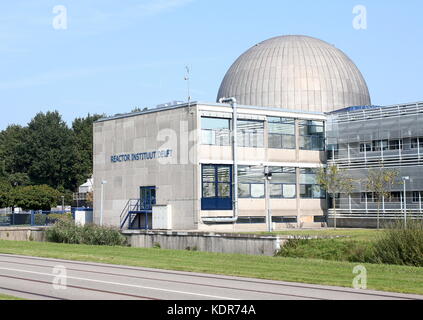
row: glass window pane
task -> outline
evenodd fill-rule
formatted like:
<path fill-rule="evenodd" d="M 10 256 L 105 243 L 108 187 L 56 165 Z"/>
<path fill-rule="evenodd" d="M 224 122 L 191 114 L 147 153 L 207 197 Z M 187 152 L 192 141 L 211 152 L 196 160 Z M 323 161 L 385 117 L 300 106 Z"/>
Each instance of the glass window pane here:
<path fill-rule="evenodd" d="M 284 186 L 283 184 L 283 197 L 286 198 L 295 198 L 296 196 L 296 185 L 289 185 L 285 184 Z"/>
<path fill-rule="evenodd" d="M 230 198 L 230 184 L 228 183 L 219 183 L 218 186 L 218 197 L 223 198 Z"/>
<path fill-rule="evenodd" d="M 249 198 L 250 196 L 250 185 L 248 184 L 238 184 L 238 196 L 241 198 Z"/>
<path fill-rule="evenodd" d="M 203 167 L 203 174 L 202 181 L 205 182 L 214 182 L 215 180 L 215 166 L 211 165 L 206 165 L 204 166 Z"/>
<path fill-rule="evenodd" d="M 282 185 L 280 184 L 270 184 L 270 197 L 275 198 L 282 198 L 283 194 L 282 193 Z"/>
<path fill-rule="evenodd" d="M 313 198 L 317 198 L 317 199 L 322 197 L 322 191 L 319 185 L 313 185 L 312 188 L 312 192 Z"/>
<path fill-rule="evenodd" d="M 202 130 L 202 144 L 209 145 L 214 145 L 215 143 L 215 135 L 213 131 L 211 130 Z"/>
<path fill-rule="evenodd" d="M 280 149 L 282 148 L 282 136 L 277 134 L 269 134 L 269 138 L 268 145 L 269 143 L 269 148 L 273 148 Z"/>
<path fill-rule="evenodd" d="M 251 197 L 254 198 L 263 198 L 264 196 L 264 184 L 251 184 Z"/>
<path fill-rule="evenodd" d="M 213 130 L 218 129 L 230 129 L 230 119 L 216 118 L 201 117 L 201 125 L 202 129 L 209 129 Z"/>
<path fill-rule="evenodd" d="M 282 148 L 287 149 L 295 149 L 296 147 L 296 140 L 295 135 L 283 135 L 282 138 Z"/>
<path fill-rule="evenodd" d="M 243 147 L 257 147 L 261 148 L 264 147 L 264 121 L 242 120 L 238 120 L 237 124 L 238 126 L 238 146 Z"/>
<path fill-rule="evenodd" d="M 230 168 L 226 166 L 221 166 L 217 168 L 218 172 L 218 182 L 229 182 L 231 181 L 230 174 Z"/>
<path fill-rule="evenodd" d="M 211 198 L 216 197 L 215 187 L 216 187 L 215 183 L 203 183 L 203 198 Z"/>

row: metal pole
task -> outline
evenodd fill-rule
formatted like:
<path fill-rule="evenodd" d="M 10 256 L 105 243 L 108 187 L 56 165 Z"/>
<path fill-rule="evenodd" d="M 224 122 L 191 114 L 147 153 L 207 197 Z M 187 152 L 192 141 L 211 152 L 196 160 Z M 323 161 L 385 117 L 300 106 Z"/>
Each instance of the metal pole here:
<path fill-rule="evenodd" d="M 64 204 L 64 196 L 61 196 L 62 200 L 62 215 L 65 211 Z"/>
<path fill-rule="evenodd" d="M 104 202 L 104 184 L 105 184 L 108 182 L 103 180 L 102 182 L 101 180 L 101 194 L 100 211 L 100 226 L 104 225 L 103 224 L 103 218 Z"/>
<path fill-rule="evenodd" d="M 406 229 L 407 227 L 407 209 L 406 204 L 407 206 L 406 195 L 406 181 L 404 178 L 404 224 Z"/>
<path fill-rule="evenodd" d="M 267 222 L 267 228 L 268 232 L 272 232 L 272 219 L 270 207 L 270 201 L 269 182 L 270 178 L 271 180 L 271 176 L 268 165 L 264 167 L 265 188 L 265 202 L 267 218 L 266 220 Z"/>

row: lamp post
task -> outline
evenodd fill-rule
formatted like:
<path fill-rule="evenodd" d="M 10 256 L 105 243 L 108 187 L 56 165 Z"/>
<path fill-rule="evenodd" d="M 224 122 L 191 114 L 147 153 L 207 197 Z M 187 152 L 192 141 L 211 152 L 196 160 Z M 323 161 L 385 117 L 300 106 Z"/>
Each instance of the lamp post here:
<path fill-rule="evenodd" d="M 267 226 L 268 232 L 272 232 L 272 218 L 270 206 L 270 199 L 269 186 L 269 182 L 272 178 L 272 173 L 267 165 L 264 168 L 265 189 L 266 206 L 267 219 Z"/>
<path fill-rule="evenodd" d="M 101 194 L 100 211 L 100 226 L 104 225 L 103 224 L 103 219 L 104 195 L 104 185 L 107 184 L 107 181 L 103 180 L 101 182 Z"/>
<path fill-rule="evenodd" d="M 403 177 L 402 178 L 403 182 L 404 202 L 404 228 L 407 228 L 407 209 L 406 192 L 406 181 L 409 181 L 410 179 L 410 177 L 409 176 L 405 176 Z"/>

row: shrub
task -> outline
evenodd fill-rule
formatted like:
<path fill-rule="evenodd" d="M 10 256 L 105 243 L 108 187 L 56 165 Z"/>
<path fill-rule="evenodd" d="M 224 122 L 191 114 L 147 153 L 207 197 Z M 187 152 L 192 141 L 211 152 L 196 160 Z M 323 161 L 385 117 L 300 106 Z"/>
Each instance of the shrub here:
<path fill-rule="evenodd" d="M 120 233 L 118 229 L 110 227 L 102 227 L 92 224 L 88 224 L 83 226 L 77 225 L 71 220 L 63 219 L 59 219 L 53 226 L 46 231 L 46 236 L 48 241 L 53 242 L 73 244 L 101 245 L 116 246 L 121 246 L 126 244 L 126 238 Z"/>
<path fill-rule="evenodd" d="M 340 261 L 361 262 L 365 262 L 369 260 L 372 255 L 372 247 L 370 243 L 363 241 L 357 241 L 345 239 L 289 239 L 276 255 L 284 257 L 305 258 Z"/>
<path fill-rule="evenodd" d="M 391 225 L 389 229 L 387 229 L 379 240 L 375 243 L 373 262 L 378 263 L 415 266 L 423 267 L 423 222 L 410 221 L 405 229 L 402 222 Z"/>

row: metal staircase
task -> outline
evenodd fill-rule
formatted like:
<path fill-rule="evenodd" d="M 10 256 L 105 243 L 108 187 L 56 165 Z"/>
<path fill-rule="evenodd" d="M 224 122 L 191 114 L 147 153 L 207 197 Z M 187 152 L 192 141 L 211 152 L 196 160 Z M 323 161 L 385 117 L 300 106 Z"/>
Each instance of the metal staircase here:
<path fill-rule="evenodd" d="M 120 215 L 120 229 L 151 229 L 151 226 L 148 221 L 148 215 L 152 213 L 152 207 L 147 205 L 140 199 L 130 199 L 126 204 Z M 144 221 L 141 220 L 144 215 Z"/>

